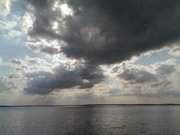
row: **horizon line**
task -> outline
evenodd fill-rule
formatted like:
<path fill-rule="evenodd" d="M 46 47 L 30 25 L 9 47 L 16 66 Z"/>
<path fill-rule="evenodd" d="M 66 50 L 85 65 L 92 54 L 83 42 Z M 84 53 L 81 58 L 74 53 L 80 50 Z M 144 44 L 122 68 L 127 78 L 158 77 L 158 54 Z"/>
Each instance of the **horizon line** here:
<path fill-rule="evenodd" d="M 159 106 L 157 105 L 161 106 L 159 105 L 163 106 L 174 105 L 178 105 L 176 106 L 180 105 L 179 103 L 159 103 L 161 104 L 157 103 L 159 104 L 72 104 L 71 106 L 71 104 L 57 105 L 59 104 L 55 105 L 57 104 L 53 105 L 0 105 L 0 107 L 59 107 L 57 106 L 62 107 L 69 107 L 73 106 L 71 107 L 75 106 L 73 107 L 80 106 L 84 107 L 97 106 L 114 106 L 112 105 L 116 106 L 114 105 L 119 106 Z"/>

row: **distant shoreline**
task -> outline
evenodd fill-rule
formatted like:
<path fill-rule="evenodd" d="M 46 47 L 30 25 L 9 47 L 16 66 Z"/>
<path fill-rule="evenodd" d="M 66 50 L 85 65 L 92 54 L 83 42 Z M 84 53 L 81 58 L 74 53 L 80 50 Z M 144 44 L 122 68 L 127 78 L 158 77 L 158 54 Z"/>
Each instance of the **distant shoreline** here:
<path fill-rule="evenodd" d="M 0 108 L 11 107 L 89 107 L 104 106 L 180 106 L 180 104 L 84 104 L 80 105 L 0 105 Z"/>

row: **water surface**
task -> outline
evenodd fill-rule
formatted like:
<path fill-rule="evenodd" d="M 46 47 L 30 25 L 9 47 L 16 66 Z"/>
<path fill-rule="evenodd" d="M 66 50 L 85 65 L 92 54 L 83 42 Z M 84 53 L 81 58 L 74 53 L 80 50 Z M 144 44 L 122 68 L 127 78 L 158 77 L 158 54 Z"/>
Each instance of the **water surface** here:
<path fill-rule="evenodd" d="M 0 108 L 0 135 L 180 135 L 180 106 L 126 106 L 110 105 L 108 106 L 88 106 L 84 107 L 80 106 L 68 107 L 12 107 Z"/>

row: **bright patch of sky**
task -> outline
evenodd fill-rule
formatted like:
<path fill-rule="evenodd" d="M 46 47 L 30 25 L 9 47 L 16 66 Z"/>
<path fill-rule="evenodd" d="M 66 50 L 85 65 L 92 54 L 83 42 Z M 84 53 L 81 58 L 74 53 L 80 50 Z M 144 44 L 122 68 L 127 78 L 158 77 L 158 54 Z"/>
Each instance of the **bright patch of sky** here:
<path fill-rule="evenodd" d="M 32 56 L 36 55 L 31 50 L 27 48 L 25 44 L 27 36 L 25 31 L 22 28 L 22 21 L 25 14 L 25 10 L 23 1 L 19 0 L 0 0 L 0 42 L 0 55 L 1 59 L 0 66 L 0 76 L 5 75 L 12 72 L 13 70 L 11 66 L 3 64 L 3 61 L 9 61 L 10 59 L 19 58 L 23 58 L 28 55 Z"/>
<path fill-rule="evenodd" d="M 134 63 L 142 65 L 147 65 L 157 63 L 163 61 L 167 61 L 169 59 L 174 58 L 178 61 L 176 61 L 179 65 L 180 63 L 180 59 L 178 58 L 173 57 L 173 56 L 168 53 L 169 49 L 162 49 L 158 51 L 155 51 L 147 55 L 142 56 Z"/>
<path fill-rule="evenodd" d="M 8 63 L 4 62 L 2 58 L 0 56 L 0 77 L 2 77 L 6 75 L 8 75 L 14 71 L 14 70 Z M 0 84 L 1 86 L 1 82 Z"/>
<path fill-rule="evenodd" d="M 0 68 L 0 77 L 7 75 L 8 75 L 13 72 L 14 72 L 13 68 L 7 65 L 1 65 Z"/>

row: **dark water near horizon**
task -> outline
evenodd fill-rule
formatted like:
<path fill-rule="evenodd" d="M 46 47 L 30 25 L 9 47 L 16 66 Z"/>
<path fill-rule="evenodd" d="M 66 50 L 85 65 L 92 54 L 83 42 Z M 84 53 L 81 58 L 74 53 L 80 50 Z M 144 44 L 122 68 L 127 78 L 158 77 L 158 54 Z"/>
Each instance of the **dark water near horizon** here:
<path fill-rule="evenodd" d="M 116 105 L 112 106 L 102 106 L 80 107 L 18 107 L 14 107 L 0 108 L 0 135 L 180 135 L 180 106 L 121 106 Z"/>

